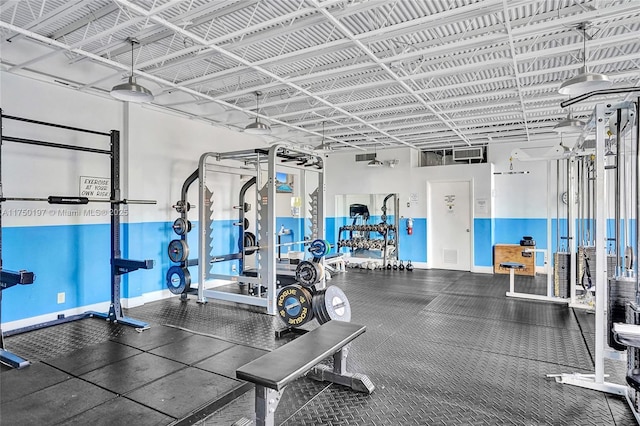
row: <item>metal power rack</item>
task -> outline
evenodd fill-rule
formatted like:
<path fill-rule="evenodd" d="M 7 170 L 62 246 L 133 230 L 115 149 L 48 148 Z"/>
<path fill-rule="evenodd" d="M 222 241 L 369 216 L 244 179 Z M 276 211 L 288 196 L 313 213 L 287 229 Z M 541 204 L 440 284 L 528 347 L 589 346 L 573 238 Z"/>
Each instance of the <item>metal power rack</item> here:
<path fill-rule="evenodd" d="M 278 230 L 276 224 L 276 174 L 278 170 L 296 169 L 299 174 L 302 201 L 305 223 L 308 232 L 306 239 L 287 244 L 303 244 L 325 236 L 325 196 L 324 163 L 323 156 L 312 151 L 276 144 L 267 150 L 261 149 L 220 153 L 208 152 L 200 157 L 198 169 L 187 178 L 182 187 L 180 205 L 185 206 L 180 211 L 181 219 L 188 223 L 188 200 L 187 195 L 190 185 L 199 180 L 198 213 L 199 217 L 199 235 L 198 259 L 186 259 L 179 264 L 188 277 L 187 267 L 199 265 L 197 301 L 204 304 L 210 298 L 265 307 L 268 314 L 276 315 L 277 269 Z M 214 257 L 210 254 L 212 238 L 211 231 L 213 206 L 211 201 L 216 174 L 226 174 L 250 179 L 240 190 L 239 221 L 236 225 L 244 232 L 244 197 L 248 185 L 256 185 L 256 210 L 257 222 L 254 246 L 246 246 L 240 237 L 240 251 Z M 252 277 L 241 273 L 242 269 L 235 275 L 210 272 L 210 265 L 237 259 L 243 266 L 249 252 L 256 252 L 256 270 Z M 205 283 L 211 280 L 222 280 L 256 286 L 257 292 L 252 295 L 217 289 L 205 289 Z M 317 173 L 317 188 L 307 193 L 307 183 L 312 182 L 309 173 Z M 229 166 L 230 160 L 242 162 L 241 168 Z M 180 239 L 186 243 L 188 234 L 184 233 Z M 188 284 L 183 293 L 184 297 L 190 288 Z M 266 288 L 266 294 L 262 293 L 261 288 Z"/>
<path fill-rule="evenodd" d="M 16 285 L 32 284 L 35 279 L 34 273 L 23 270 L 17 272 L 7 271 L 2 268 L 1 245 L 1 209 L 3 203 L 15 201 L 22 202 L 46 202 L 50 204 L 86 204 L 92 202 L 105 202 L 110 204 L 110 237 L 111 249 L 110 253 L 111 291 L 110 309 L 107 313 L 90 311 L 80 314 L 66 317 L 62 315 L 54 320 L 4 332 L 0 328 L 0 361 L 16 368 L 27 366 L 29 362 L 9 352 L 4 349 L 4 337 L 72 321 L 93 317 L 103 318 L 109 321 L 139 328 L 147 328 L 147 323 L 123 316 L 121 302 L 121 275 L 140 269 L 152 269 L 153 260 L 130 260 L 121 258 L 120 239 L 120 216 L 114 207 L 124 204 L 156 204 L 151 200 L 135 200 L 121 199 L 120 180 L 120 132 L 112 129 L 109 133 L 34 120 L 27 118 L 5 115 L 0 111 L 0 141 L 17 143 L 52 148 L 94 153 L 110 156 L 110 199 L 104 200 L 73 196 L 50 196 L 46 198 L 18 197 L 6 197 L 0 192 L 0 269 L 1 273 L 0 292 L 0 313 L 1 307 L 2 290 Z M 108 137 L 110 149 L 103 149 L 8 136 L 2 134 L 3 123 L 4 119 Z M 1 172 L 0 174 L 0 190 L 2 190 Z M 1 142 L 0 144 L 0 167 L 1 163 Z"/>

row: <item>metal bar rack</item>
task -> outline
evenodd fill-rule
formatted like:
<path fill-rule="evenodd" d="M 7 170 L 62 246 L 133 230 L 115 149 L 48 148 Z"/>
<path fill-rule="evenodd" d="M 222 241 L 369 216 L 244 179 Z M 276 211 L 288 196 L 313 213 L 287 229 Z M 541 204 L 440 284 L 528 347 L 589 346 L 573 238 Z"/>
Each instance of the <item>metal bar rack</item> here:
<path fill-rule="evenodd" d="M 0 287 L 0 322 L 1 320 L 1 291 L 17 284 L 32 284 L 36 275 L 28 271 L 11 272 L 3 269 L 2 260 L 2 204 L 8 202 L 47 202 L 51 204 L 86 204 L 93 201 L 108 202 L 112 207 L 121 204 L 156 204 L 151 200 L 131 200 L 121 199 L 120 178 L 120 131 L 103 132 L 51 123 L 3 114 L 0 108 L 0 142 L 11 142 L 49 148 L 62 149 L 108 155 L 110 159 L 110 180 L 111 184 L 109 200 L 95 200 L 74 196 L 50 196 L 46 198 L 24 197 L 5 197 L 2 192 L 1 169 L 2 144 L 0 143 L 0 270 L 2 274 L 2 283 Z M 138 261 L 122 259 L 120 245 L 120 216 L 115 208 L 110 208 L 110 278 L 111 294 L 109 311 L 105 313 L 90 311 L 80 314 L 66 317 L 62 316 L 55 320 L 11 330 L 3 333 L 0 327 L 0 361 L 16 368 L 22 368 L 30 363 L 4 349 L 4 337 L 63 323 L 91 317 L 103 318 L 109 321 L 139 328 L 147 327 L 147 323 L 123 316 L 121 301 L 121 275 L 139 269 L 152 269 L 153 260 Z M 102 149 L 8 136 L 2 134 L 3 120 L 10 120 L 108 137 L 110 149 Z"/>

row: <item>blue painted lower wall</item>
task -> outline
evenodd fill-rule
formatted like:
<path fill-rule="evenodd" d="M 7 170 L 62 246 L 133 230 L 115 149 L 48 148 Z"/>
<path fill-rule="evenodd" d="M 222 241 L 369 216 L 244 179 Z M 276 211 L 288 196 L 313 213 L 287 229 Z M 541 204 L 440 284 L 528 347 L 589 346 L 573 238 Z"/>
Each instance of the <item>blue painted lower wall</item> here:
<path fill-rule="evenodd" d="M 2 322 L 4 323 L 110 301 L 110 226 L 106 224 L 26 227 L 3 227 L 2 244 L 3 268 L 10 270 L 26 269 L 37 274 L 33 285 L 18 285 L 2 291 Z M 138 260 L 153 259 L 156 265 L 150 270 L 138 270 L 122 276 L 122 297 L 132 298 L 165 289 L 165 274 L 172 263 L 167 256 L 167 246 L 172 239 L 178 238 L 173 231 L 170 222 L 127 223 L 121 226 L 123 258 Z M 534 237 L 538 248 L 546 249 L 548 243 L 546 218 L 503 218 L 491 219 L 475 218 L 474 223 L 474 267 L 489 267 L 493 266 L 493 245 L 501 243 L 517 244 L 524 235 Z M 427 263 L 427 218 L 414 218 L 413 235 L 407 235 L 405 218 L 400 220 L 399 241 L 401 259 Z M 213 235 L 216 235 L 211 254 L 225 254 L 238 252 L 239 228 L 232 225 L 232 221 L 214 221 Z M 277 228 L 283 227 L 293 232 L 281 238 L 281 244 L 299 241 L 309 234 L 309 223 L 297 218 L 281 217 L 276 220 Z M 339 226 L 352 222 L 346 217 L 328 217 L 326 221 L 326 237 L 333 244 L 337 243 Z M 189 234 L 190 258 L 197 258 L 198 226 L 197 221 Z M 232 261 L 216 265 L 216 272 L 231 274 Z M 552 235 L 551 244 L 553 252 L 557 250 L 556 220 L 551 223 Z M 303 251 L 303 246 L 298 244 L 282 248 L 283 257 L 290 250 Z M 610 239 L 614 236 L 614 221 L 610 219 L 607 223 L 607 234 Z M 560 235 L 566 235 L 566 220 L 559 221 Z M 57 304 L 57 294 L 65 292 L 65 303 Z M 191 276 L 197 281 L 198 267 L 190 267 Z M 538 255 L 536 265 L 543 266 L 543 257 Z M 635 246 L 635 234 L 627 245 Z M 635 228 L 635 222 L 630 222 L 631 229 Z"/>

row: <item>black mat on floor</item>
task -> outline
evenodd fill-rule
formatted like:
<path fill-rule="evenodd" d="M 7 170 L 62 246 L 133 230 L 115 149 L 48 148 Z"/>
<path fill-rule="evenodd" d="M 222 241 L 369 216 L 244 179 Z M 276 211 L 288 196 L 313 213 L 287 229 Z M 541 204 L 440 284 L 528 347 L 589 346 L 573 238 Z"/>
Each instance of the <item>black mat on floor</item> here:
<path fill-rule="evenodd" d="M 9 426 L 16 425 L 35 425 L 39 426 L 57 424 L 85 411 L 116 397 L 115 394 L 90 383 L 76 378 L 72 378 L 49 387 L 8 402 L 3 401 L 0 407 L 0 424 Z"/>
<path fill-rule="evenodd" d="M 368 331 L 351 344 L 348 369 L 368 374 L 377 388 L 372 395 L 359 394 L 344 388 L 303 378 L 287 386 L 276 413 L 276 424 L 297 425 L 479 424 L 628 425 L 636 422 L 624 399 L 557 383 L 545 375 L 551 373 L 592 372 L 593 316 L 555 304 L 505 298 L 509 277 L 440 270 L 402 272 L 351 270 L 334 276 L 331 284 L 340 286 L 348 296 L 352 309 L 352 321 L 366 325 Z M 126 310 L 126 315 L 151 323 L 151 328 L 141 333 L 131 328 L 91 319 L 6 338 L 11 349 L 35 362 L 24 370 L 0 370 L 3 409 L 0 424 L 116 424 L 228 425 L 241 418 L 254 415 L 253 386 L 235 379 L 235 368 L 293 339 L 276 339 L 274 331 L 283 328 L 279 319 L 260 312 L 255 308 L 220 301 L 198 304 L 192 297 L 186 302 L 173 298 Z M 546 276 L 517 278 L 516 290 L 540 294 L 545 291 Z M 605 370 L 615 382 L 624 380 L 624 362 L 606 361 Z M 40 406 L 18 423 L 18 413 L 31 405 Z M 81 401 L 72 398 L 73 394 L 87 394 Z M 305 328 L 318 327 L 314 321 Z"/>
<path fill-rule="evenodd" d="M 84 412 L 59 424 L 66 426 L 108 425 L 153 426 L 167 425 L 174 421 L 175 419 L 150 408 L 144 406 L 128 399 L 124 397 L 117 397 Z"/>

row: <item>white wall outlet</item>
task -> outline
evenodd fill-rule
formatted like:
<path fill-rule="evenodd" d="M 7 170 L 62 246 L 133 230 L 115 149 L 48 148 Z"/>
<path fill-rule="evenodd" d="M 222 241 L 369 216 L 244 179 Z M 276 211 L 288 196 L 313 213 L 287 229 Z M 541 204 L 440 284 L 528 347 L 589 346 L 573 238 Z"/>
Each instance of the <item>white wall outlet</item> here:
<path fill-rule="evenodd" d="M 236 272 L 237 270 L 237 265 L 233 264 L 231 266 L 231 270 L 232 272 Z"/>
<path fill-rule="evenodd" d="M 58 304 L 62 304 L 65 303 L 65 293 L 63 292 L 59 293 L 57 293 L 57 302 Z"/>

